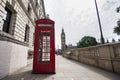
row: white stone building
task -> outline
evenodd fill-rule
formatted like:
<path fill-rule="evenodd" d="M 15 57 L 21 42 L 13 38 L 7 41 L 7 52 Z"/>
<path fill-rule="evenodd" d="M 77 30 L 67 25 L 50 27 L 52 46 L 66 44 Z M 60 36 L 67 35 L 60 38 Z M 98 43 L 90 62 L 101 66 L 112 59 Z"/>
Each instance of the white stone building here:
<path fill-rule="evenodd" d="M 0 0 L 0 79 L 8 75 L 9 75 L 19 69 L 27 65 L 27 61 L 28 53 L 32 51 L 33 51 L 34 35 L 35 24 L 35 20 L 39 19 L 40 18 L 44 18 L 45 16 L 44 1 L 42 0 Z"/>

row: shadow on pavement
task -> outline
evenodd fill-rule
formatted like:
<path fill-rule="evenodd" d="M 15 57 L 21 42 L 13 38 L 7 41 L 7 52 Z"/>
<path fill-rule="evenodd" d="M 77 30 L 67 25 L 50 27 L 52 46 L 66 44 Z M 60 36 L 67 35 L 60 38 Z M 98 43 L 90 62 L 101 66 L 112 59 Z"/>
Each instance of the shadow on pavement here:
<path fill-rule="evenodd" d="M 44 80 L 44 79 L 48 79 L 49 78 L 50 80 L 53 80 L 52 78 L 54 78 L 54 77 L 52 77 L 54 74 L 32 74 L 32 70 L 26 71 L 25 72 L 16 73 L 17 74 L 10 75 L 0 80 Z M 51 79 L 50 79 L 51 78 Z"/>

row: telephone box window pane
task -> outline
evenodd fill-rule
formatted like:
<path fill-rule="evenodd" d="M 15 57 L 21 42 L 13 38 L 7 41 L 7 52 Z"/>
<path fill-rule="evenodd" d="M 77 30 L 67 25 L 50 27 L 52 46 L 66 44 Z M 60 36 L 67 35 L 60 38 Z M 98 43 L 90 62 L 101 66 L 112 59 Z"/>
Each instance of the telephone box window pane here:
<path fill-rule="evenodd" d="M 43 53 L 42 57 L 42 61 L 50 61 L 50 54 L 48 53 Z"/>
<path fill-rule="evenodd" d="M 50 36 L 47 36 L 47 40 L 49 41 L 50 40 Z"/>
<path fill-rule="evenodd" d="M 39 60 L 38 58 L 39 63 L 49 62 L 50 60 L 50 31 L 41 31 L 40 34 L 39 42 L 40 46 L 39 44 L 39 49 L 38 52 L 39 50 L 38 56 Z"/>
<path fill-rule="evenodd" d="M 51 40 L 47 40 L 49 36 L 47 35 L 49 34 L 47 34 L 43 36 L 43 49 L 42 53 L 43 53 L 42 57 L 42 61 L 50 61 L 50 46 L 47 44 L 51 42 L 48 42 Z"/>

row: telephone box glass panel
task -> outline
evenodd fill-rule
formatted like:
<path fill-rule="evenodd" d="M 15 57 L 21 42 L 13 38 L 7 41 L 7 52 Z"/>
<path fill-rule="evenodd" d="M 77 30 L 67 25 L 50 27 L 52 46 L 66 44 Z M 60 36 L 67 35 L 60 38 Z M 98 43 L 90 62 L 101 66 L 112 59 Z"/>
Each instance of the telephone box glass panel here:
<path fill-rule="evenodd" d="M 40 43 L 38 51 L 38 63 L 43 63 L 50 62 L 50 31 L 40 31 L 39 42 Z"/>

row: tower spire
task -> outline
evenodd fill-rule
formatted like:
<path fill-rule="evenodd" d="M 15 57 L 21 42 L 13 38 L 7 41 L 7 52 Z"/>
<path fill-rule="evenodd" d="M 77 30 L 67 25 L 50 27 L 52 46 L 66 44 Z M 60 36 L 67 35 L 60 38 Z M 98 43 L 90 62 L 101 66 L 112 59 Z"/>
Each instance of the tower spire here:
<path fill-rule="evenodd" d="M 61 38 L 61 47 L 62 51 L 64 51 L 66 47 L 66 42 L 64 29 L 62 27 Z"/>

